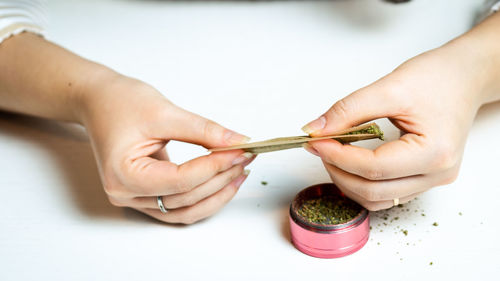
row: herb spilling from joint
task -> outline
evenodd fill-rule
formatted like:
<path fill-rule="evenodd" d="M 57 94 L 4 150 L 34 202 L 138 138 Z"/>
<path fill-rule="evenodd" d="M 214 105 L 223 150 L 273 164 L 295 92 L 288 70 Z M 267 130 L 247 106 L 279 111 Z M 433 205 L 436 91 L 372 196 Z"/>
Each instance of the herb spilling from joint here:
<path fill-rule="evenodd" d="M 355 202 L 341 195 L 328 195 L 322 197 L 309 199 L 305 200 L 298 210 L 298 214 L 309 222 L 312 223 L 324 225 L 333 225 L 345 223 L 353 219 L 362 211 L 362 207 Z"/>

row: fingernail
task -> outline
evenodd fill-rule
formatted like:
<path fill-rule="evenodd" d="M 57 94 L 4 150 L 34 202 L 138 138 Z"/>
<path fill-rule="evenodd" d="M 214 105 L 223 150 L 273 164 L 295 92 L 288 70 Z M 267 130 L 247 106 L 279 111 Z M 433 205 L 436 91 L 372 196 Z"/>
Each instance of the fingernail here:
<path fill-rule="evenodd" d="M 246 143 L 250 141 L 250 138 L 246 136 L 239 134 L 235 132 L 231 131 L 228 130 L 224 135 L 224 139 L 225 139 L 227 143 L 232 144 L 241 144 Z"/>
<path fill-rule="evenodd" d="M 303 127 L 302 128 L 303 131 L 309 135 L 313 133 L 321 130 L 325 127 L 326 123 L 326 118 L 323 116 L 322 116 L 317 119 L 313 121 L 312 121 Z"/>
<path fill-rule="evenodd" d="M 251 158 L 241 164 L 244 168 L 245 167 L 247 166 L 255 160 L 256 156 L 257 155 L 253 155 Z"/>
<path fill-rule="evenodd" d="M 243 163 L 249 160 L 253 157 L 253 154 L 249 152 L 246 152 L 242 154 L 235 159 L 233 160 L 232 164 L 234 165 L 238 165 Z"/>
<path fill-rule="evenodd" d="M 237 178 L 234 182 L 234 186 L 238 187 L 241 186 L 241 185 L 245 180 L 248 176 L 248 175 L 250 172 L 250 170 L 244 170 L 243 174 Z"/>
<path fill-rule="evenodd" d="M 312 154 L 317 156 L 320 157 L 321 157 L 319 153 L 313 146 L 308 143 L 304 143 L 306 144 L 303 144 L 304 149 Z"/>

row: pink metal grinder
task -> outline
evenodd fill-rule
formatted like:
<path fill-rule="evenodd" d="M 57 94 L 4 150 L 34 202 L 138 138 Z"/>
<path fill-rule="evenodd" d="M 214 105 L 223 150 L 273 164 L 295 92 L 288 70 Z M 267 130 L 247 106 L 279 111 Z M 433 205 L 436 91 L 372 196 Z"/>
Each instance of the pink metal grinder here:
<path fill-rule="evenodd" d="M 321 258 L 336 258 L 345 256 L 354 253 L 363 247 L 369 239 L 369 212 L 363 208 L 357 216 L 346 223 L 334 225 L 326 225 L 311 223 L 299 215 L 297 211 L 299 210 L 303 202 L 308 199 L 322 197 L 320 196 L 337 194 L 345 196 L 334 184 L 328 183 L 311 186 L 303 190 L 296 195 L 290 206 L 289 217 L 292 242 L 299 251 L 311 256 Z"/>

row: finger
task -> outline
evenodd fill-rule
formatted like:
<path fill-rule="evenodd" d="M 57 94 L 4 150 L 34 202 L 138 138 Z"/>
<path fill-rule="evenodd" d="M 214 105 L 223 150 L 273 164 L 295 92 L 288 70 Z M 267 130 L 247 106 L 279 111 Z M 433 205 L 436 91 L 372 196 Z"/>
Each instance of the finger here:
<path fill-rule="evenodd" d="M 230 201 L 235 195 L 239 188 L 238 182 L 234 182 L 228 185 L 216 193 L 209 197 L 192 206 L 169 210 L 165 215 L 157 209 L 138 209 L 138 210 L 155 218 L 163 222 L 172 223 L 191 224 L 208 217 L 214 214 Z"/>
<path fill-rule="evenodd" d="M 346 172 L 332 165 L 325 164 L 325 166 L 332 179 L 335 183 L 344 187 L 364 200 L 368 202 L 375 202 L 379 201 L 392 200 L 395 198 L 403 198 L 416 193 L 420 193 L 440 184 L 442 175 L 420 175 L 396 179 L 377 181 L 371 181 L 366 179 Z"/>
<path fill-rule="evenodd" d="M 309 123 L 302 128 L 305 132 L 313 136 L 318 136 L 330 134 L 340 130 L 344 129 L 372 120 L 384 117 L 391 117 L 399 115 L 404 112 L 400 102 L 393 101 L 387 102 L 389 96 L 387 87 L 383 88 L 377 82 L 369 86 L 359 90 L 338 101 L 325 113 L 317 119 Z"/>
<path fill-rule="evenodd" d="M 414 175 L 423 174 L 433 171 L 437 171 L 441 169 L 440 165 L 439 154 L 433 152 L 426 143 L 425 138 L 412 134 L 406 134 L 397 140 L 386 143 L 373 150 L 359 147 L 352 145 L 345 145 L 333 140 L 326 140 L 311 142 L 309 144 L 320 156 L 324 161 L 338 167 L 347 172 L 372 180 L 380 180 L 405 177 Z M 443 169 L 448 168 L 444 164 Z"/>
<path fill-rule="evenodd" d="M 228 170 L 219 174 L 213 178 L 188 192 L 184 193 L 164 196 L 162 198 L 164 206 L 168 209 L 174 209 L 182 207 L 191 206 L 196 204 L 202 200 L 214 194 L 229 184 L 238 179 L 240 181 L 244 180 L 250 171 L 244 171 L 242 166 L 236 166 Z M 157 197 L 138 197 L 137 198 L 129 199 L 128 206 L 135 208 L 147 208 L 154 209 L 158 208 Z M 239 182 L 234 183 L 238 184 Z"/>
<path fill-rule="evenodd" d="M 372 201 L 368 201 L 341 185 L 336 184 L 339 189 L 348 197 L 353 200 L 365 208 L 370 211 L 377 211 L 394 207 L 394 200 Z M 399 204 L 404 204 L 412 200 L 416 197 L 422 193 L 416 193 L 405 197 L 399 198 Z"/>
<path fill-rule="evenodd" d="M 131 164 L 130 171 L 130 185 L 134 188 L 136 193 L 134 197 L 141 196 L 148 196 L 167 195 L 187 192 L 199 185 L 207 181 L 219 173 L 227 170 L 233 166 L 248 162 L 254 156 L 250 153 L 244 153 L 240 150 L 212 153 L 205 156 L 199 157 L 179 165 L 166 161 L 159 161 L 150 157 L 143 157 L 138 159 Z"/>
<path fill-rule="evenodd" d="M 249 138 L 228 129 L 210 120 L 176 106 L 173 106 L 166 114 L 165 119 L 166 121 L 164 125 L 165 132 L 160 138 L 167 139 L 172 139 L 201 145 L 207 148 L 220 147 L 245 143 L 249 141 Z"/>

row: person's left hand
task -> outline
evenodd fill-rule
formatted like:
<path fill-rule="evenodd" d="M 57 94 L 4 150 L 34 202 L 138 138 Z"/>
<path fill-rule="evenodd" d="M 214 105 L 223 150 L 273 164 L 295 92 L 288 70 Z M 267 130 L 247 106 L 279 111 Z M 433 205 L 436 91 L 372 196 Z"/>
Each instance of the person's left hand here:
<path fill-rule="evenodd" d="M 388 142 L 373 150 L 366 149 L 353 145 L 345 145 L 333 140 L 326 140 L 311 142 L 305 146 L 307 150 L 321 158 L 334 183 L 349 197 L 370 210 L 377 210 L 389 208 L 399 203 L 405 203 L 432 187 L 453 182 L 457 177 L 468 133 L 478 108 L 486 101 L 484 93 L 488 92 L 488 77 L 487 58 L 470 51 L 470 47 L 454 43 L 445 46 L 418 56 L 410 60 L 385 77 L 366 87 L 355 92 L 336 103 L 322 116 L 304 127 L 305 131 L 314 136 L 322 136 L 375 119 L 387 117 L 393 124 L 404 132 L 400 139 Z"/>

